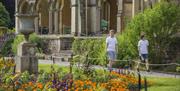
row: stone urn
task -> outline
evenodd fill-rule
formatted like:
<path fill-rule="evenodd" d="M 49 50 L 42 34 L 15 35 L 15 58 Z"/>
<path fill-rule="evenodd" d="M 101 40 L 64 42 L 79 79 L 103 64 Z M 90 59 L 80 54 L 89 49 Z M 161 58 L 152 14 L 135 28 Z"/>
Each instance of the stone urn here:
<path fill-rule="evenodd" d="M 37 16 L 36 14 L 17 14 L 16 16 L 18 17 L 19 21 L 19 28 L 18 32 L 24 35 L 26 40 L 27 41 L 28 41 L 29 35 L 34 32 L 35 28 L 35 26 L 34 21 Z"/>
<path fill-rule="evenodd" d="M 35 54 L 36 54 L 35 49 L 36 45 L 28 41 L 29 39 L 29 35 L 33 33 L 35 29 L 34 21 L 37 16 L 38 15 L 32 14 L 17 14 L 16 16 L 18 17 L 19 21 L 19 27 L 18 31 L 19 33 L 24 35 L 25 39 L 26 40 L 22 42 L 18 45 L 16 59 L 16 73 L 21 73 L 25 71 L 27 71 L 31 74 L 35 74 L 38 73 L 38 60 Z"/>

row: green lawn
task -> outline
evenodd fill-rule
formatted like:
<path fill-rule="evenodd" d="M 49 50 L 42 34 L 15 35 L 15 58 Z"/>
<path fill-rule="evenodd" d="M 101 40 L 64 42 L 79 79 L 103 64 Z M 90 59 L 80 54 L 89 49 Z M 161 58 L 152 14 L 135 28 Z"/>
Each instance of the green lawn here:
<path fill-rule="evenodd" d="M 149 88 L 148 86 L 148 91 L 180 91 L 180 78 L 169 78 L 155 77 L 148 77 L 147 80 L 153 83 L 152 84 Z M 143 89 L 142 91 L 144 91 Z"/>
<path fill-rule="evenodd" d="M 50 72 L 51 68 L 51 65 L 49 64 L 39 64 L 39 71 L 42 70 L 47 71 L 45 72 Z M 53 65 L 53 66 L 55 69 L 56 70 L 59 68 L 63 69 L 64 71 L 69 72 L 69 68 L 67 67 L 57 65 Z"/>

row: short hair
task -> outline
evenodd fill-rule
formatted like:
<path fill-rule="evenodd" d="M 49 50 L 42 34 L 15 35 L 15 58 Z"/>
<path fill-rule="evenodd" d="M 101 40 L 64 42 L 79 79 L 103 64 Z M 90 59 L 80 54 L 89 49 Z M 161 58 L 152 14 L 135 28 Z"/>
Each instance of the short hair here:
<path fill-rule="evenodd" d="M 112 28 L 109 32 L 115 32 Z"/>
<path fill-rule="evenodd" d="M 141 39 L 142 39 L 146 36 L 143 35 L 141 35 Z"/>

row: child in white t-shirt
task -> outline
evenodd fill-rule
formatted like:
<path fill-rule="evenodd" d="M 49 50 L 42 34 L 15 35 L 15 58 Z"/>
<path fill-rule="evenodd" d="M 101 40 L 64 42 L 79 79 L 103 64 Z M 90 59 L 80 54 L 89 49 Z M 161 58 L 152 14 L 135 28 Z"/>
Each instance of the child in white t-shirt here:
<path fill-rule="evenodd" d="M 112 68 L 112 66 L 116 58 L 117 48 L 117 40 L 115 36 L 114 35 L 114 30 L 110 30 L 109 34 L 111 35 L 107 37 L 106 40 L 106 45 L 109 62 L 109 64 L 110 66 L 108 67 Z"/>
<path fill-rule="evenodd" d="M 149 44 L 148 40 L 146 40 L 144 35 L 142 35 L 141 38 L 138 43 L 138 49 L 141 62 L 142 60 L 145 64 L 146 62 L 146 67 L 147 71 L 149 71 L 148 60 L 148 48 Z"/>

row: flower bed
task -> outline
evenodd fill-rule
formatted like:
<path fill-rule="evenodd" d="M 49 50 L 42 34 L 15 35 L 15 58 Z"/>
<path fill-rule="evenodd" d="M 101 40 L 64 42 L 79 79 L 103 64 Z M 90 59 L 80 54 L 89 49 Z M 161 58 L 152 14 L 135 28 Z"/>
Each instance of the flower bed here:
<path fill-rule="evenodd" d="M 111 91 L 127 91 L 130 87 L 128 86 L 132 85 L 137 86 L 137 82 L 138 82 L 136 78 L 132 76 L 119 74 L 115 72 L 111 72 L 109 76 L 110 78 L 110 80 L 106 82 L 102 83 L 100 82 L 96 82 L 89 80 L 82 80 L 70 79 L 62 80 L 54 79 L 56 80 L 51 79 L 54 77 L 46 76 L 51 78 L 45 78 L 45 74 L 44 73 L 44 77 L 40 78 L 37 80 L 33 80 L 33 76 L 31 79 L 31 77 L 28 73 L 24 73 L 20 76 L 21 75 L 10 76 L 6 78 L 5 78 L 4 82 L 1 82 L 1 86 L 5 89 L 9 88 L 14 89 L 20 91 L 41 91 L 45 90 L 56 91 L 62 90 L 67 91 L 95 91 L 99 90 L 100 91 L 104 90 Z"/>
<path fill-rule="evenodd" d="M 11 61 L 7 62 L 1 60 L 0 63 L 4 63 L 1 65 L 0 84 L 0 91 L 1 89 L 3 90 L 7 89 L 10 91 L 128 91 L 131 89 L 130 88 L 134 87 L 136 88 L 138 84 L 138 81 L 136 77 L 132 75 L 128 75 L 120 74 L 116 72 L 112 71 L 113 72 L 105 71 L 103 74 L 102 72 L 98 70 L 96 74 L 92 77 L 86 77 L 87 75 L 82 74 L 78 73 L 75 71 L 71 74 L 64 75 L 60 74 L 63 71 L 56 71 L 52 66 L 51 72 L 40 72 L 38 76 L 32 75 L 31 75 L 27 72 L 26 72 L 19 74 L 13 74 L 12 70 L 10 70 L 11 69 L 12 69 L 14 65 Z M 10 69 L 5 71 L 7 72 L 6 73 L 2 73 L 4 72 L 3 70 L 8 68 Z M 82 78 L 83 76 L 87 78 Z M 79 76 L 76 75 L 79 74 Z"/>

